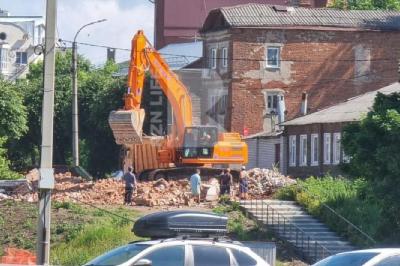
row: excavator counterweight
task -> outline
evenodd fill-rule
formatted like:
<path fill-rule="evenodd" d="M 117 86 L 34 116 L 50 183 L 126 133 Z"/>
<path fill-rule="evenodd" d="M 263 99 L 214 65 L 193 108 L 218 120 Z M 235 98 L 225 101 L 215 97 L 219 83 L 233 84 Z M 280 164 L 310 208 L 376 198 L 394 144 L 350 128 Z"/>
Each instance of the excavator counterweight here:
<path fill-rule="evenodd" d="M 123 110 L 113 111 L 110 113 L 108 121 L 113 133 L 115 139 L 117 144 L 119 145 L 142 144 L 142 130 L 145 113 L 144 109 L 138 109 L 136 110 Z"/>

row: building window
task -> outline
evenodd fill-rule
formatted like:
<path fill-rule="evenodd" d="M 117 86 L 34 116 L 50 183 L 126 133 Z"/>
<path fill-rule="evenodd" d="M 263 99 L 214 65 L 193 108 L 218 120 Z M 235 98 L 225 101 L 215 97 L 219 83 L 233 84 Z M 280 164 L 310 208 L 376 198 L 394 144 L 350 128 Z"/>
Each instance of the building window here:
<path fill-rule="evenodd" d="M 267 107 L 266 109 L 267 113 L 276 112 L 274 113 L 278 114 L 279 105 L 279 101 L 282 101 L 282 104 L 284 100 L 283 96 L 284 97 L 281 92 L 273 91 L 264 91 L 264 94 L 266 106 Z M 281 107 L 284 108 L 284 106 Z"/>
<path fill-rule="evenodd" d="M 339 133 L 334 133 L 333 136 L 333 165 L 334 163 L 336 165 L 340 163 L 341 149 L 341 134 Z"/>
<path fill-rule="evenodd" d="M 368 80 L 368 74 L 370 73 L 371 61 L 371 50 L 368 48 L 366 48 L 361 45 L 357 45 L 354 50 L 355 54 L 354 59 L 355 57 L 355 63 L 354 70 L 355 79 L 363 79 Z"/>
<path fill-rule="evenodd" d="M 222 49 L 222 67 L 226 68 L 228 65 L 228 50 L 226 47 Z"/>
<path fill-rule="evenodd" d="M 26 65 L 27 63 L 27 52 L 16 52 L 16 62 L 17 64 L 21 64 Z"/>
<path fill-rule="evenodd" d="M 212 69 L 216 69 L 217 65 L 217 50 L 216 48 L 212 48 L 211 50 L 210 61 L 210 68 Z"/>
<path fill-rule="evenodd" d="M 280 66 L 280 48 L 278 47 L 268 47 L 267 50 L 267 63 L 266 67 L 269 68 L 279 68 Z"/>
<path fill-rule="evenodd" d="M 2 70 L 6 70 L 8 66 L 8 49 L 4 48 L 1 48 L 0 51 L 0 69 Z"/>
<path fill-rule="evenodd" d="M 302 166 L 307 166 L 307 135 L 300 135 L 300 158 L 299 165 Z"/>
<path fill-rule="evenodd" d="M 296 136 L 294 135 L 290 136 L 289 137 L 289 165 L 292 166 L 296 166 Z"/>
<path fill-rule="evenodd" d="M 311 134 L 311 166 L 317 166 L 319 162 L 319 141 L 318 134 Z"/>
<path fill-rule="evenodd" d="M 331 133 L 324 133 L 324 164 L 331 164 Z"/>

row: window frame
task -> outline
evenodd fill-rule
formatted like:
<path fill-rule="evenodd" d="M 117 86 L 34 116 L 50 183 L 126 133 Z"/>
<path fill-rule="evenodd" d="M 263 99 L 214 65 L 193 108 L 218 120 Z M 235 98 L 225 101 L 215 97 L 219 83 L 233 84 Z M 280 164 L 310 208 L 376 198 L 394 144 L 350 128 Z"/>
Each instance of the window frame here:
<path fill-rule="evenodd" d="M 308 165 L 307 154 L 307 135 L 305 134 L 303 134 L 299 136 L 299 166 L 306 166 Z M 305 141 L 305 147 L 304 145 L 303 141 L 304 143 Z"/>
<path fill-rule="evenodd" d="M 217 48 L 211 48 L 210 51 L 211 51 L 210 54 L 211 54 L 210 67 L 212 69 L 216 69 L 217 67 Z"/>
<path fill-rule="evenodd" d="M 227 68 L 228 66 L 228 49 L 227 47 L 223 47 L 222 50 L 222 66 L 223 68 Z"/>
<path fill-rule="evenodd" d="M 295 135 L 290 135 L 289 138 L 289 166 L 292 167 L 296 167 L 297 161 L 297 136 Z"/>
<path fill-rule="evenodd" d="M 339 132 L 335 132 L 333 135 L 333 149 L 332 147 L 333 152 L 332 161 L 333 165 L 337 165 L 340 164 L 341 160 L 341 133 Z M 339 156 L 338 158 L 336 157 Z"/>
<path fill-rule="evenodd" d="M 310 165 L 313 166 L 318 166 L 319 164 L 319 134 L 315 133 L 312 133 L 310 139 L 311 144 L 310 159 Z M 315 151 L 314 153 L 315 149 L 316 148 L 316 154 Z M 316 143 L 316 147 L 315 147 L 315 146 L 315 142 Z M 313 140 L 316 140 L 316 142 L 315 141 Z"/>
<path fill-rule="evenodd" d="M 323 144 L 323 161 L 325 165 L 330 165 L 332 161 L 332 140 L 331 133 L 324 133 Z M 329 147 L 328 148 L 328 149 L 325 148 Z"/>
<path fill-rule="evenodd" d="M 19 65 L 27 65 L 28 63 L 28 56 L 27 52 L 19 51 L 17 51 L 16 54 L 16 59 L 15 63 Z M 25 55 L 26 62 L 22 62 L 24 57 Z M 19 57 L 19 61 L 18 59 Z"/>
<path fill-rule="evenodd" d="M 273 69 L 279 69 L 281 64 L 281 47 L 277 46 L 269 46 L 267 47 L 266 58 L 266 68 Z M 269 60 L 269 51 L 275 50 L 277 51 L 277 55 L 276 64 L 272 64 L 268 63 L 272 60 Z"/>

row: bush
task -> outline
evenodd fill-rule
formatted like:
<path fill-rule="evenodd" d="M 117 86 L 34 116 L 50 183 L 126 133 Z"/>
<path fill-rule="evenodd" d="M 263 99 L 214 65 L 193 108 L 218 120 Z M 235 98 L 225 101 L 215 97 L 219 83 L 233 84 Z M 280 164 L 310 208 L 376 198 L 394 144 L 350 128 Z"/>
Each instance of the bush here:
<path fill-rule="evenodd" d="M 334 178 L 330 176 L 321 178 L 317 178 L 311 177 L 303 181 L 299 179 L 297 185 L 284 188 L 278 191 L 277 196 L 280 199 L 290 199 L 295 200 L 306 209 L 309 213 L 325 222 L 331 229 L 346 237 L 355 244 L 362 246 L 366 246 L 372 244 L 367 239 L 327 208 L 329 207 L 358 227 L 373 238 L 381 241 L 385 240 L 379 230 L 383 228 L 384 220 L 382 213 L 382 204 L 380 200 L 375 197 L 368 182 L 363 179 L 348 180 L 343 178 Z"/>
<path fill-rule="evenodd" d="M 22 177 L 21 175 L 15 172 L 10 169 L 10 162 L 7 158 L 7 153 L 6 149 L 3 148 L 4 143 L 6 142 L 6 138 L 2 137 L 0 137 L 0 180 L 13 180 L 18 179 Z"/>

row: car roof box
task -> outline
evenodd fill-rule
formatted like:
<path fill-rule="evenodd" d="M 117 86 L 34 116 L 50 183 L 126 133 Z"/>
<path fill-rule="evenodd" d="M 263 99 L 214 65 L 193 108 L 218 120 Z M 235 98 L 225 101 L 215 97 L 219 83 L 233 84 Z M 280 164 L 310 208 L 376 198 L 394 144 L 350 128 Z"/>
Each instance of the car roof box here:
<path fill-rule="evenodd" d="M 152 213 L 141 218 L 136 221 L 132 230 L 138 237 L 163 238 L 167 238 L 179 236 L 187 236 L 206 237 L 224 235 L 227 230 L 227 216 L 206 212 L 190 211 L 182 211 L 171 211 Z"/>

